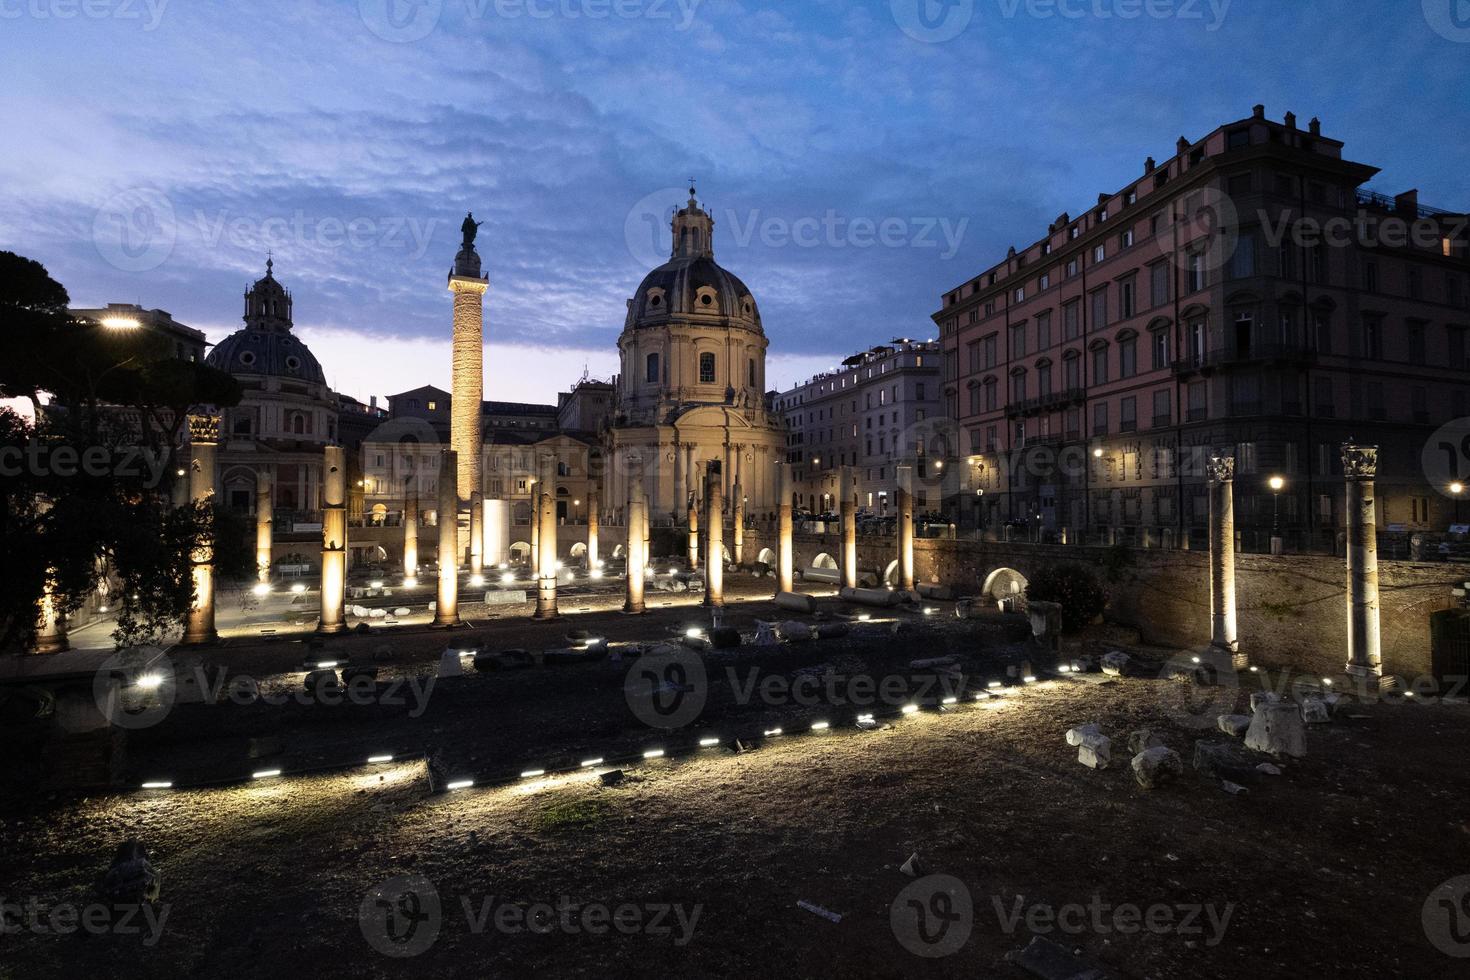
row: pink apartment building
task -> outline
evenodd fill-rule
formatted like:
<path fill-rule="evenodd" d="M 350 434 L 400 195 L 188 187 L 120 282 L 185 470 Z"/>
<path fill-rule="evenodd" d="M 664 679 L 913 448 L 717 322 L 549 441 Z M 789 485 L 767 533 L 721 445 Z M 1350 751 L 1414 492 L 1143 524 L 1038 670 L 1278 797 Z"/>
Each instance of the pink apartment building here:
<path fill-rule="evenodd" d="M 1470 263 L 1465 216 L 1421 206 L 1414 190 L 1389 198 L 1364 189 L 1378 168 L 1344 159 L 1341 142 L 1324 136 L 1316 118 L 1300 130 L 1292 113 L 1277 124 L 1257 105 L 1251 117 L 1222 126 L 1195 142 L 1181 137 L 1168 160 L 1147 159 L 1139 178 L 1077 215 L 1061 214 L 1042 237 L 944 295 L 937 314 L 945 357 L 944 405 L 959 429 L 957 477 L 949 506 L 967 526 L 1026 525 L 1030 533 L 1102 534 L 1202 546 L 1207 512 L 1203 460 L 1213 452 L 1236 457 L 1235 516 L 1247 548 L 1263 546 L 1278 519 L 1288 547 L 1330 548 L 1344 517 L 1340 444 L 1349 439 L 1380 446 L 1377 492 L 1379 527 L 1394 536 L 1455 523 L 1458 480 L 1470 481 L 1470 447 L 1423 453 L 1440 425 L 1470 415 L 1467 335 L 1470 331 Z"/>

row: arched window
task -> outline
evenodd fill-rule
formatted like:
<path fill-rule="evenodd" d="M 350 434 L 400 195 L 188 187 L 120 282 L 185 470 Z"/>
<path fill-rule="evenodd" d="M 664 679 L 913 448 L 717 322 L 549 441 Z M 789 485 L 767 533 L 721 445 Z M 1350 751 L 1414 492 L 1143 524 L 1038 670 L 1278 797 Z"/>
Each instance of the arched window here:
<path fill-rule="evenodd" d="M 699 354 L 699 377 L 700 383 L 710 384 L 716 382 L 716 359 L 714 353 L 707 352 Z"/>
<path fill-rule="evenodd" d="M 756 364 L 753 358 L 748 360 L 748 387 L 753 388 L 757 388 Z"/>
<path fill-rule="evenodd" d="M 646 359 L 646 369 L 645 380 L 649 383 L 656 383 L 660 380 L 659 365 L 659 355 L 656 353 L 649 353 Z"/>
<path fill-rule="evenodd" d="M 291 420 L 291 427 L 290 431 L 294 434 L 305 434 L 308 432 L 305 414 L 299 413 L 293 413 Z"/>

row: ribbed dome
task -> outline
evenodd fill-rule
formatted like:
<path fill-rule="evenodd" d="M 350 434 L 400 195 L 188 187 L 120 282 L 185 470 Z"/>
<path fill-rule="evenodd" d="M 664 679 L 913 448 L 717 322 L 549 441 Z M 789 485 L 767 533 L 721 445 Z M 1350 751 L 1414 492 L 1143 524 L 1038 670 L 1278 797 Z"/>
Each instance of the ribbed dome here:
<path fill-rule="evenodd" d="M 724 317 L 742 321 L 750 330 L 761 331 L 759 310 L 750 291 L 740 279 L 720 266 L 711 256 L 676 258 L 650 272 L 641 283 L 634 296 L 631 311 L 635 327 L 663 322 L 670 316 L 701 316 Z"/>
<path fill-rule="evenodd" d="M 308 383 L 325 384 L 324 373 L 317 359 L 304 344 L 287 331 L 253 329 L 248 327 L 232 334 L 215 346 L 206 359 L 206 363 L 215 368 L 237 375 L 258 375 L 294 378 Z"/>

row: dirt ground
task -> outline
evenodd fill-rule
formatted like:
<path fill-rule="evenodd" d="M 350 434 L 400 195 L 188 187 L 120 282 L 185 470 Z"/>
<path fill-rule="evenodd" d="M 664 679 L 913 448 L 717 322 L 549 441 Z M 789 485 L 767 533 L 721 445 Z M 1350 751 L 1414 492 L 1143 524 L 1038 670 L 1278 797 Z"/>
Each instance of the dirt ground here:
<path fill-rule="evenodd" d="M 297 771 L 391 752 L 400 762 L 339 772 L 166 792 L 27 795 L 0 800 L 0 896 L 43 909 L 87 904 L 119 841 L 141 838 L 162 875 L 159 932 L 138 916 L 139 935 L 53 934 L 25 928 L 0 936 L 0 977 L 345 976 L 1025 976 L 1005 955 L 1042 934 L 1123 977 L 1345 976 L 1361 978 L 1463 976 L 1463 964 L 1433 946 L 1423 925 L 1426 902 L 1439 884 L 1470 871 L 1465 765 L 1470 709 L 1461 702 L 1421 699 L 1356 704 L 1340 721 L 1309 728 L 1309 753 L 1232 795 L 1188 766 L 1196 740 L 1232 741 L 1199 725 L 1280 677 L 1242 672 L 1236 686 L 1199 689 L 1145 675 L 1115 679 L 1048 675 L 1017 620 L 958 621 L 939 603 L 938 616 L 904 613 L 840 639 L 704 655 L 706 703 L 696 719 L 670 732 L 648 727 L 625 692 L 636 658 L 476 674 L 436 685 L 422 705 L 183 704 L 127 741 L 127 782 L 167 776 L 182 785 L 277 767 Z M 383 681 L 431 674 L 447 635 L 412 631 L 337 640 L 317 651 L 290 640 L 231 643 L 205 660 L 292 689 L 305 656 L 378 663 Z M 634 619 L 599 610 L 549 625 L 507 619 L 449 637 L 543 650 L 575 628 L 618 641 L 667 639 L 706 619 L 688 604 Z M 753 679 L 892 677 L 900 697 L 867 708 L 880 714 L 912 701 L 926 708 L 863 731 L 851 723 L 864 707 L 831 699 L 859 688 L 832 682 L 811 703 L 742 694 Z M 424 753 L 451 778 L 559 768 L 592 758 L 639 758 L 613 786 L 597 778 L 611 763 L 563 777 L 429 795 Z M 422 903 L 437 895 L 441 914 L 396 947 L 382 929 L 374 888 L 407 877 Z M 1128 767 L 1127 733 L 1148 726 L 1185 757 L 1184 777 L 1152 792 L 1138 787 Z M 1079 765 L 1064 730 L 1091 721 L 1114 738 L 1114 764 L 1098 772 Z M 937 710 L 936 670 L 910 661 L 953 655 L 966 685 L 953 709 Z M 957 949 L 939 957 L 904 924 L 921 910 L 948 924 Z M 750 632 L 757 618 L 791 618 L 754 599 L 731 607 L 726 621 Z M 1008 693 L 976 702 L 964 696 L 1000 678 Z M 1029 660 L 1042 678 L 1030 686 L 1006 675 Z M 731 592 L 756 597 L 764 584 L 737 580 Z M 401 953 L 431 938 L 418 956 L 390 958 L 379 946 Z M 642 761 L 642 751 L 666 747 L 671 757 Z M 899 869 L 916 852 L 917 876 Z"/>

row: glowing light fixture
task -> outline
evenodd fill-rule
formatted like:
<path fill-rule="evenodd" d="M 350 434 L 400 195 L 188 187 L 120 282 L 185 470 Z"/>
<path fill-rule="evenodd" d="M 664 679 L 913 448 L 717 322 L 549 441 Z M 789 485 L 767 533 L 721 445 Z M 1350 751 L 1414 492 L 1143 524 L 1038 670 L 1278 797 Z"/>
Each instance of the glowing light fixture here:
<path fill-rule="evenodd" d="M 996 689 L 1002 686 L 1001 682 L 998 680 L 992 680 L 987 683 L 987 688 L 992 689 Z"/>
<path fill-rule="evenodd" d="M 306 586 L 302 583 L 296 583 L 291 586 L 291 592 L 295 594 L 303 594 L 306 590 Z"/>
<path fill-rule="evenodd" d="M 764 737 L 769 737 L 778 736 L 783 734 L 783 729 L 778 727 L 770 729 L 764 731 Z"/>
<path fill-rule="evenodd" d="M 1033 675 L 1028 675 L 1023 678 L 1023 682 L 1028 684 L 1032 684 L 1036 682 L 1037 678 Z"/>
<path fill-rule="evenodd" d="M 591 759 L 582 761 L 580 764 L 581 768 L 589 768 L 594 766 L 601 765 L 604 761 L 602 757 L 598 757 Z"/>
<path fill-rule="evenodd" d="M 469 577 L 469 584 L 473 587 L 479 587 L 484 585 L 484 577 L 479 574 L 475 574 Z"/>
<path fill-rule="evenodd" d="M 271 589 L 270 585 L 266 583 L 257 583 L 253 588 L 254 595 L 261 596 L 268 594 Z"/>
<path fill-rule="evenodd" d="M 339 662 L 334 660 L 329 661 L 321 661 L 316 663 L 316 668 L 321 670 L 332 669 L 338 666 Z"/>
<path fill-rule="evenodd" d="M 665 757 L 665 751 L 662 749 L 652 749 L 643 753 L 643 759 L 655 759 Z"/>
<path fill-rule="evenodd" d="M 172 788 L 173 784 L 171 781 L 151 781 L 140 784 L 142 789 L 167 789 Z"/>
<path fill-rule="evenodd" d="M 367 763 L 374 765 L 392 762 L 394 758 L 392 755 L 380 755 L 376 756 L 368 757 Z"/>
<path fill-rule="evenodd" d="M 697 638 L 703 635 L 703 630 L 698 627 L 692 627 L 687 629 L 685 633 L 686 637 L 693 638 Z"/>
<path fill-rule="evenodd" d="M 418 581 L 416 577 L 409 576 L 404 578 L 402 587 L 409 588 L 417 587 Z"/>
<path fill-rule="evenodd" d="M 264 770 L 252 773 L 252 779 L 260 780 L 279 777 L 282 771 L 278 769 Z"/>
<path fill-rule="evenodd" d="M 464 789 L 472 787 L 475 782 L 471 779 L 466 779 L 448 783 L 446 788 L 451 791 Z"/>
<path fill-rule="evenodd" d="M 957 697 L 953 696 L 949 696 L 942 699 L 941 703 L 947 705 L 951 705 L 957 703 Z"/>
<path fill-rule="evenodd" d="M 824 721 L 816 722 L 811 726 L 811 730 L 815 732 L 828 730 L 830 727 L 830 722 Z"/>
<path fill-rule="evenodd" d="M 519 777 L 523 779 L 540 777 L 545 775 L 545 769 L 533 769 L 521 772 Z"/>
<path fill-rule="evenodd" d="M 141 324 L 137 319 L 123 316 L 109 316 L 101 319 L 100 322 L 104 327 L 111 329 L 133 329 L 138 328 Z"/>
<path fill-rule="evenodd" d="M 384 582 L 381 580 L 374 580 L 369 583 L 371 588 L 376 589 L 380 589 L 384 587 Z"/>
<path fill-rule="evenodd" d="M 905 715 L 913 714 L 919 712 L 919 707 L 914 704 L 906 704 L 901 709 L 901 713 Z"/>
<path fill-rule="evenodd" d="M 713 747 L 720 744 L 720 739 L 717 737 L 708 737 L 700 739 L 699 744 L 702 747 Z"/>
<path fill-rule="evenodd" d="M 155 673 L 146 673 L 138 677 L 135 683 L 138 688 L 146 690 L 155 690 L 162 686 L 163 682 L 163 678 L 161 674 Z"/>

